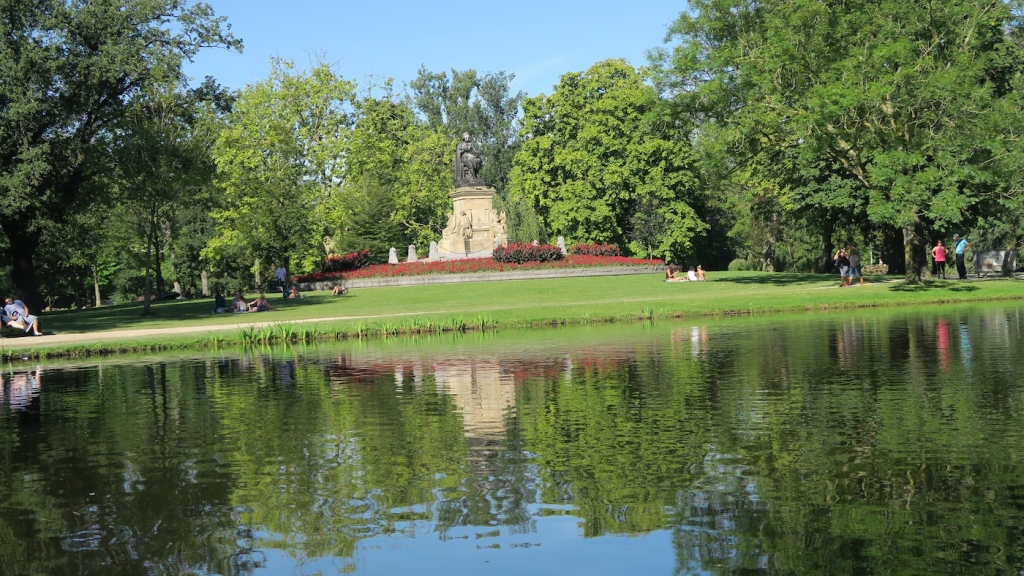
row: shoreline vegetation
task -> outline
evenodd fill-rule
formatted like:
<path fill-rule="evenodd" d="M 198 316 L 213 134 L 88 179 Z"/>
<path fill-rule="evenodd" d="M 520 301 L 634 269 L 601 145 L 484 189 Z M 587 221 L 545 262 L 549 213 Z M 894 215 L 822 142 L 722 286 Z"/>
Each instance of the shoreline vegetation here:
<path fill-rule="evenodd" d="M 364 289 L 340 298 L 318 293 L 300 300 L 271 299 L 280 311 L 246 315 L 210 313 L 211 299 L 154 304 L 152 316 L 142 316 L 140 304 L 43 314 L 44 333 L 57 338 L 8 337 L 0 341 L 0 362 L 49 360 L 166 352 L 178 350 L 221 350 L 226 348 L 464 332 L 707 317 L 751 316 L 800 312 L 829 312 L 860 309 L 1024 300 L 1021 281 L 1012 279 L 984 281 L 932 281 L 914 285 L 873 276 L 867 286 L 835 290 L 838 281 L 829 275 L 719 272 L 703 283 L 667 283 L 655 275 L 590 278 L 570 278 L 394 288 Z"/>

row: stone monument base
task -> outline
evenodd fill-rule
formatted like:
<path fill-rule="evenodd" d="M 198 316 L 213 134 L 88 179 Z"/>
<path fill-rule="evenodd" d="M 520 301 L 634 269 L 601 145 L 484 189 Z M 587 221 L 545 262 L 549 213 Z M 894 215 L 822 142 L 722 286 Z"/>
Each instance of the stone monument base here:
<path fill-rule="evenodd" d="M 443 232 L 441 241 L 437 243 L 437 255 L 440 260 L 450 260 L 472 258 L 487 258 L 492 257 L 494 246 L 507 244 L 504 214 L 495 214 L 493 207 L 494 189 L 486 186 L 469 186 L 458 188 L 449 194 L 453 202 L 453 212 L 449 214 L 448 226 Z"/>

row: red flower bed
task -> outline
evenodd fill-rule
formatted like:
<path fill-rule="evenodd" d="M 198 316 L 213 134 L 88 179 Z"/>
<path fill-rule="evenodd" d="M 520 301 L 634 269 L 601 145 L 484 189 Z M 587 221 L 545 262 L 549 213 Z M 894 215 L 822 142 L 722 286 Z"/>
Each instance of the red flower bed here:
<path fill-rule="evenodd" d="M 332 255 L 325 258 L 322 263 L 321 267 L 321 271 L 325 273 L 331 273 L 344 272 L 357 269 L 362 268 L 368 265 L 370 261 L 370 254 L 368 248 L 361 251 L 342 255 Z"/>
<path fill-rule="evenodd" d="M 412 276 L 428 274 L 451 274 L 541 269 L 571 268 L 603 266 L 665 265 L 663 260 L 651 260 L 625 257 L 569 255 L 565 259 L 551 262 L 528 262 L 520 264 L 498 262 L 491 258 L 405 263 L 395 265 L 385 264 L 372 265 L 352 272 L 338 273 L 328 273 L 320 272 L 294 278 L 294 282 L 313 282 L 334 280 L 379 277 Z"/>
<path fill-rule="evenodd" d="M 601 256 L 622 256 L 622 251 L 618 246 L 606 244 L 586 243 L 579 243 L 572 247 L 570 253 L 576 255 Z"/>
<path fill-rule="evenodd" d="M 506 263 L 521 264 L 529 262 L 550 262 L 564 259 L 564 256 L 559 248 L 549 245 L 536 245 L 525 243 L 514 243 L 507 246 L 499 246 L 493 250 L 493 259 L 497 262 Z"/>

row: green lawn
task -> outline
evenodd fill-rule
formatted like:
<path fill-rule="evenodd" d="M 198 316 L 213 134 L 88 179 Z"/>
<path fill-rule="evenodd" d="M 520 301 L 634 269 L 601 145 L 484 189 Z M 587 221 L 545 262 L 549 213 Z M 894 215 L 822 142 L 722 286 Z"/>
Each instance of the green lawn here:
<path fill-rule="evenodd" d="M 710 274 L 708 283 L 665 283 L 661 275 L 646 275 L 530 280 L 358 289 L 343 297 L 332 297 L 325 293 L 313 293 L 303 300 L 285 300 L 271 295 L 270 301 L 279 311 L 253 314 L 211 314 L 212 300 L 155 303 L 152 316 L 142 316 L 140 304 L 48 313 L 40 317 L 46 334 L 79 333 L 121 329 L 195 326 L 199 332 L 203 327 L 261 321 L 283 322 L 314 319 L 362 318 L 364 322 L 407 322 L 412 319 L 437 320 L 459 316 L 467 321 L 484 316 L 497 325 L 522 325 L 559 320 L 608 319 L 652 313 L 657 316 L 689 316 L 731 313 L 759 313 L 1002 299 L 1024 298 L 1024 283 L 1016 280 L 980 281 L 937 281 L 915 286 L 882 281 L 887 279 L 880 276 L 864 287 L 839 289 L 836 277 L 817 275 L 719 272 Z"/>

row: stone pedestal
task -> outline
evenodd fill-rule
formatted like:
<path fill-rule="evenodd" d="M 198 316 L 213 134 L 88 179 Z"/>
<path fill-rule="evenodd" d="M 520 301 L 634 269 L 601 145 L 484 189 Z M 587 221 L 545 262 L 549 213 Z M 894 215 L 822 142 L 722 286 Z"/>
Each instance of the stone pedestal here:
<path fill-rule="evenodd" d="M 438 245 L 438 258 L 443 260 L 492 257 L 494 245 L 508 243 L 504 213 L 496 214 L 493 208 L 494 188 L 481 186 L 460 187 L 449 194 L 453 202 L 453 210 L 449 215 L 448 224 Z"/>

